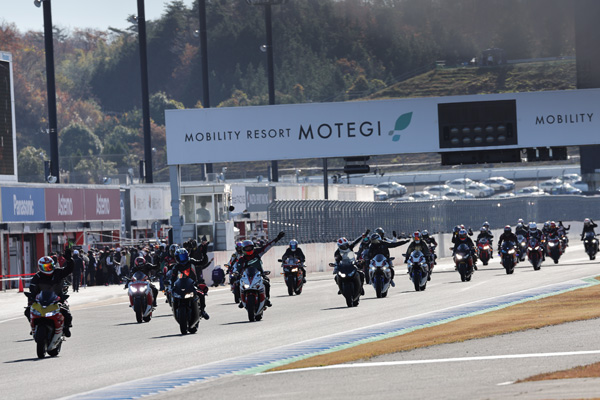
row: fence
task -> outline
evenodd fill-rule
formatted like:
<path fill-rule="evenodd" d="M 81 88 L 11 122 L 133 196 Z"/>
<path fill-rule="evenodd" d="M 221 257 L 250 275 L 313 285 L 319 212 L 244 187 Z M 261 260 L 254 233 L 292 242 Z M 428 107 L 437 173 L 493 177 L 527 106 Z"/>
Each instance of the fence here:
<path fill-rule="evenodd" d="M 408 234 L 416 230 L 428 229 L 430 233 L 450 232 L 455 225 L 462 224 L 468 227 L 479 228 L 484 221 L 488 221 L 492 228 L 498 229 L 508 224 L 514 226 L 519 218 L 529 221 L 543 222 L 549 220 L 580 221 L 587 217 L 594 219 L 600 212 L 600 196 L 589 197 L 579 196 L 541 196 L 498 199 L 482 199 L 447 201 L 391 202 L 365 202 L 318 200 L 274 201 L 268 208 L 269 232 L 285 231 L 289 239 L 293 237 L 302 243 L 335 241 L 341 236 L 352 238 L 356 237 L 366 230 L 381 226 L 390 234 L 394 230 Z"/>

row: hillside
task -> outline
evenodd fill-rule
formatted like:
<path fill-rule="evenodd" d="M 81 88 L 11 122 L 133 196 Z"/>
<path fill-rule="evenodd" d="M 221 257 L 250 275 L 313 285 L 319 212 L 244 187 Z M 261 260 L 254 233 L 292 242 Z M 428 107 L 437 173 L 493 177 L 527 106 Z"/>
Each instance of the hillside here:
<path fill-rule="evenodd" d="M 576 65 L 574 60 L 561 60 L 546 62 L 536 62 L 493 67 L 438 68 L 386 88 L 360 100 L 374 100 L 398 98 L 443 96 L 516 92 L 567 90 L 576 89 Z M 436 154 L 416 154 L 412 155 L 389 155 L 372 157 L 370 163 L 372 167 L 379 166 L 384 171 L 404 171 L 426 169 L 439 169 L 440 156 Z M 228 167 L 227 175 L 230 179 L 260 176 L 266 176 L 269 163 L 265 162 L 250 163 L 215 164 L 215 172 L 226 166 Z M 284 161 L 279 162 L 280 175 L 289 173 L 295 169 L 302 169 L 301 175 L 315 175 L 315 171 L 307 168 L 321 168 L 322 160 L 309 159 Z M 329 161 L 329 168 L 339 167 L 343 165 L 341 158 Z M 569 154 L 574 155 L 578 154 L 578 148 L 569 149 Z"/>

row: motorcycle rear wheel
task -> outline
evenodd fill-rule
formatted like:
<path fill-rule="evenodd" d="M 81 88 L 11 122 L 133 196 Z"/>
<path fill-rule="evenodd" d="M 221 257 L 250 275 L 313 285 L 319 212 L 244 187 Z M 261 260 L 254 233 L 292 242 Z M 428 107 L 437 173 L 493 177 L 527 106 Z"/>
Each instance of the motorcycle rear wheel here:
<path fill-rule="evenodd" d="M 37 355 L 39 359 L 45 358 L 46 353 L 47 349 L 47 335 L 48 335 L 46 326 L 42 324 L 37 327 L 35 334 L 36 347 Z"/>
<path fill-rule="evenodd" d="M 59 353 L 61 349 L 62 343 L 63 342 L 59 342 L 56 348 L 52 350 L 48 350 L 48 352 L 47 352 L 50 357 L 56 357 Z"/>

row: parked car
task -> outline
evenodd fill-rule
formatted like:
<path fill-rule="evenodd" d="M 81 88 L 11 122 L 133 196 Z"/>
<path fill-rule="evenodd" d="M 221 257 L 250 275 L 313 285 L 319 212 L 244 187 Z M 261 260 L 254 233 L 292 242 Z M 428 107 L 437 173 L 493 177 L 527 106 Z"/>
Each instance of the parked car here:
<path fill-rule="evenodd" d="M 550 191 L 550 194 L 555 195 L 564 194 L 571 195 L 575 195 L 580 194 L 583 192 L 581 190 L 574 187 L 571 184 L 567 183 L 562 183 L 564 184 L 557 185 L 553 187 Z"/>
<path fill-rule="evenodd" d="M 379 188 L 375 188 L 373 189 L 374 195 L 374 200 L 377 201 L 384 201 L 388 199 L 388 195 L 387 193 L 383 191 L 378 189 Z"/>
<path fill-rule="evenodd" d="M 492 188 L 497 191 L 502 191 L 513 190 L 515 187 L 515 182 L 506 178 L 502 177 L 491 177 L 480 182 Z"/>
<path fill-rule="evenodd" d="M 465 188 L 469 185 L 476 182 L 469 178 L 458 178 L 456 179 L 446 181 L 446 185 L 447 185 L 453 189 L 457 189 L 457 190 L 461 189 L 466 190 Z"/>
<path fill-rule="evenodd" d="M 581 180 L 581 176 L 575 173 L 571 173 L 573 174 L 566 174 L 559 177 L 556 179 L 561 179 L 563 183 L 564 182 L 567 183 L 572 184 L 577 181 L 579 181 Z"/>
<path fill-rule="evenodd" d="M 424 191 L 420 192 L 416 192 L 411 194 L 410 197 L 411 197 L 415 200 L 434 200 L 438 198 L 438 196 L 436 196 L 428 192 Z"/>
<path fill-rule="evenodd" d="M 505 193 L 501 193 L 496 196 L 493 197 L 497 198 L 507 198 L 516 197 L 516 194 L 512 192 L 503 192 Z"/>
<path fill-rule="evenodd" d="M 586 192 L 590 190 L 589 189 L 588 184 L 581 180 L 578 180 L 570 184 L 572 185 L 572 186 L 582 191 L 582 192 Z"/>
<path fill-rule="evenodd" d="M 396 197 L 389 199 L 391 201 L 396 202 L 415 201 L 416 199 L 411 195 L 408 196 Z"/>
<path fill-rule="evenodd" d="M 494 189 L 488 186 L 478 182 L 473 182 L 465 187 L 464 189 L 467 193 L 468 192 L 476 197 L 487 197 L 491 196 L 495 193 Z"/>
<path fill-rule="evenodd" d="M 466 191 L 461 189 L 462 190 L 456 190 L 447 193 L 443 196 L 450 200 L 465 199 L 472 199 L 476 197 L 475 195 Z"/>
<path fill-rule="evenodd" d="M 559 185 L 563 183 L 561 179 L 557 178 L 554 178 L 540 183 L 539 188 L 544 191 L 546 192 L 550 192 L 553 187 Z"/>
<path fill-rule="evenodd" d="M 390 196 L 401 196 L 405 194 L 406 194 L 407 190 L 405 186 L 397 183 L 398 182 L 387 182 L 385 183 L 381 183 L 376 185 L 376 188 L 385 192 Z"/>
<path fill-rule="evenodd" d="M 549 194 L 545 192 L 538 187 L 536 186 L 528 186 L 530 187 L 525 187 L 518 190 L 517 189 L 516 195 L 537 196 L 542 196 L 547 195 Z"/>
<path fill-rule="evenodd" d="M 447 185 L 436 185 L 432 186 L 427 186 L 422 190 L 436 196 L 443 196 L 454 189 Z"/>

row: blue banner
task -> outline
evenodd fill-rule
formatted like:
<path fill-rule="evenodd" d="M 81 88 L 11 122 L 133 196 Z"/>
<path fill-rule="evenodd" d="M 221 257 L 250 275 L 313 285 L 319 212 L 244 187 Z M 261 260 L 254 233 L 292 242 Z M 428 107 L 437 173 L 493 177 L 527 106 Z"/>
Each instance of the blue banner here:
<path fill-rule="evenodd" d="M 38 221 L 46 221 L 45 212 L 44 189 L 40 188 L 30 188 L 4 187 L 0 189 L 2 204 L 2 221 L 7 222 Z"/>

